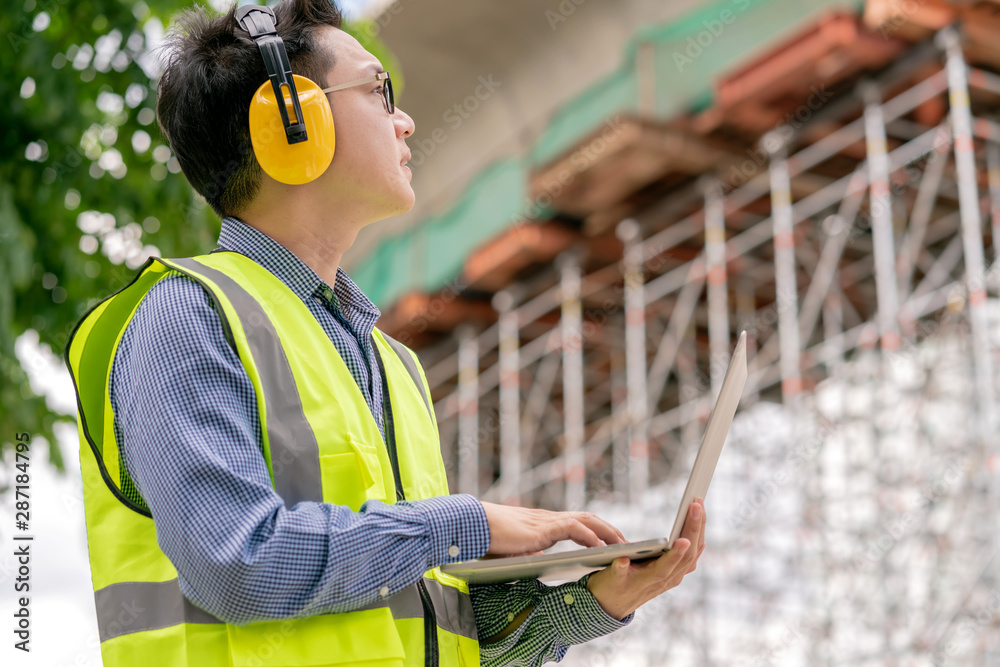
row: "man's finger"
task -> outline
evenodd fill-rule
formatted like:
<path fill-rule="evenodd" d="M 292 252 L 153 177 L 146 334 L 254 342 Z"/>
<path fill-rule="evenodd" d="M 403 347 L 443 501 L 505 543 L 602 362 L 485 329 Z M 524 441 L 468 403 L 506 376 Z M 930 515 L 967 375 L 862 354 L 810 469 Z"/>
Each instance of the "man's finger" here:
<path fill-rule="evenodd" d="M 577 519 L 570 517 L 566 517 L 565 520 L 559 523 L 560 534 L 556 537 L 555 541 L 569 539 L 583 546 L 590 547 L 603 546 L 604 544 L 598 534 L 589 527 Z"/>
<path fill-rule="evenodd" d="M 702 500 L 698 498 L 701 509 L 701 513 L 702 515 L 700 523 L 700 532 L 698 541 L 693 543 L 698 545 L 698 552 L 699 556 L 704 547 L 705 543 L 705 537 L 707 522 L 707 514 Z"/>
<path fill-rule="evenodd" d="M 688 534 L 686 530 L 682 532 L 690 541 L 691 546 L 687 551 L 683 560 L 683 571 L 688 572 L 690 567 L 696 562 L 701 544 L 704 539 L 704 528 L 705 524 L 704 517 L 703 508 L 700 503 L 693 503 L 689 512 L 689 522 L 691 525 L 691 530 Z"/>
<path fill-rule="evenodd" d="M 662 580 L 674 575 L 691 546 L 691 540 L 680 536 L 673 544 L 668 552 L 658 558 L 652 563 L 652 567 L 648 569 L 650 576 L 658 580 Z"/>
<path fill-rule="evenodd" d="M 688 538 L 692 544 L 699 545 L 703 535 L 704 519 L 703 506 L 699 503 L 693 502 L 689 507 L 687 516 L 682 531 L 681 536 Z"/>
<path fill-rule="evenodd" d="M 614 574 L 618 577 L 625 577 L 629 571 L 630 559 L 626 557 L 616 558 L 612 565 Z"/>
<path fill-rule="evenodd" d="M 595 515 L 590 513 L 576 513 L 574 517 L 589 528 L 608 545 L 623 543 L 627 542 L 623 534 L 615 527 L 606 521 Z"/>

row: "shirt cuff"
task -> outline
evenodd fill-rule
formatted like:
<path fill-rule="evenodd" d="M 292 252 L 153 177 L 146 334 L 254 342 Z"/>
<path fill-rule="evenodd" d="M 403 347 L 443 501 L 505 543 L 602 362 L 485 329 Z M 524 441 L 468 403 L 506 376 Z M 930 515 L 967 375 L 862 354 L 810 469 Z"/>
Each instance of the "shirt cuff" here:
<path fill-rule="evenodd" d="M 489 528 L 485 512 L 481 504 L 474 496 L 467 494 L 456 494 L 410 502 L 422 512 L 427 520 L 430 528 L 430 551 L 427 568 L 433 568 L 443 564 L 477 559 L 485 555 L 488 551 L 490 540 Z"/>
<path fill-rule="evenodd" d="M 586 586 L 589 574 L 577 581 L 550 588 L 543 593 L 539 602 L 540 609 L 551 621 L 558 636 L 566 646 L 581 644 L 609 634 L 630 624 L 634 617 L 634 611 L 620 621 L 607 613 Z"/>

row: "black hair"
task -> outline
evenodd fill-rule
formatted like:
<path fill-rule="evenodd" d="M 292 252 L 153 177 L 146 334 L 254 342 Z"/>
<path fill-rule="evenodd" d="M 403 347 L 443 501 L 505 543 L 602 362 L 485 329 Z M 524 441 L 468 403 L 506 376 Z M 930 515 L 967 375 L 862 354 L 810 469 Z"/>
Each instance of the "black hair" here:
<path fill-rule="evenodd" d="M 235 5 L 224 15 L 211 14 L 204 7 L 198 6 L 178 14 L 165 42 L 166 56 L 164 70 L 158 84 L 157 119 L 186 178 L 220 217 L 239 214 L 253 199 L 259 189 L 263 172 L 253 153 L 249 132 L 249 105 L 255 90 L 269 78 L 258 47 L 235 20 Z M 293 72 L 326 87 L 326 75 L 334 63 L 334 55 L 319 48 L 315 35 L 322 26 L 342 27 L 341 11 L 332 0 L 284 0 L 273 7 L 278 35 L 282 38 Z"/>

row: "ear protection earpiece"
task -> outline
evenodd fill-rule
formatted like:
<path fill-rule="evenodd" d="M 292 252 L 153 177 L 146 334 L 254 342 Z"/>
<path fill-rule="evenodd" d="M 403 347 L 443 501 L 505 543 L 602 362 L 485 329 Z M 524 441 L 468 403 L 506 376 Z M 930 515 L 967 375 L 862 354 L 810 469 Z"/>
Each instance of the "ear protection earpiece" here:
<path fill-rule="evenodd" d="M 235 17 L 240 27 L 247 31 L 260 50 L 269 78 L 255 92 L 249 107 L 249 129 L 254 154 L 265 173 L 283 184 L 303 184 L 315 180 L 329 167 L 335 151 L 335 129 L 328 98 L 319 85 L 307 78 L 292 73 L 283 41 L 276 33 L 274 12 L 267 6 L 247 5 L 238 8 Z"/>

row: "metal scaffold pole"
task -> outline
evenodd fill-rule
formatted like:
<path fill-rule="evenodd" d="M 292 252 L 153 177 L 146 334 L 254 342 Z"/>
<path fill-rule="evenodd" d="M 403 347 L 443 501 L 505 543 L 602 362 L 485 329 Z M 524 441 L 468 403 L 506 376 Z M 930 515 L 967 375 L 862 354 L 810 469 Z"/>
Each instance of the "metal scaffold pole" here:
<path fill-rule="evenodd" d="M 830 376 L 836 378 L 840 375 L 843 367 L 843 351 L 842 346 L 839 342 L 843 329 L 843 317 L 840 294 L 830 293 L 824 298 L 822 312 L 824 339 L 828 341 L 838 341 L 830 346 L 824 360 L 824 364 Z"/>
<path fill-rule="evenodd" d="M 713 399 L 718 397 L 729 359 L 730 330 L 729 325 L 726 250 L 726 237 L 724 207 L 720 183 L 714 178 L 702 183 L 705 199 L 705 248 L 707 275 L 707 282 L 710 376 Z"/>
<path fill-rule="evenodd" d="M 900 260 L 896 266 L 901 298 L 907 300 L 911 297 L 913 275 L 920 254 L 924 249 L 924 241 L 945 168 L 951 149 L 950 129 L 942 127 L 942 131 L 935 141 L 935 145 L 920 181 L 905 235 L 900 244 Z M 915 324 L 904 304 L 900 312 L 900 325 L 908 335 Z"/>
<path fill-rule="evenodd" d="M 898 349 L 900 344 L 898 320 L 898 293 L 894 256 L 892 196 L 889 179 L 890 174 L 884 116 L 877 87 L 869 83 L 862 86 L 861 92 L 865 102 L 864 117 L 869 184 L 869 205 L 871 220 L 876 280 L 877 304 L 877 318 L 882 349 L 885 353 L 891 353 Z"/>
<path fill-rule="evenodd" d="M 519 321 L 518 312 L 513 307 L 514 299 L 510 291 L 504 290 L 496 294 L 493 300 L 494 308 L 499 312 L 499 354 L 500 376 L 499 380 L 500 430 L 500 497 L 504 503 L 519 505 L 520 473 L 520 378 Z"/>
<path fill-rule="evenodd" d="M 649 481 L 647 390 L 647 366 L 644 281 L 643 271 L 644 251 L 638 223 L 630 218 L 619 223 L 616 232 L 625 245 L 623 262 L 624 272 L 625 340 L 630 443 L 629 448 L 629 470 L 630 488 L 629 501 L 635 505 L 640 503 Z"/>
<path fill-rule="evenodd" d="M 756 306 L 756 296 L 755 292 L 756 286 L 748 281 L 737 281 L 734 285 L 735 296 L 734 297 L 737 319 L 740 329 L 749 329 L 747 340 L 747 354 L 748 358 L 756 357 L 758 340 L 753 322 L 755 318 Z M 745 406 L 751 405 L 759 400 L 759 395 L 754 388 L 749 388 L 744 394 L 742 401 Z"/>
<path fill-rule="evenodd" d="M 697 351 L 694 326 L 689 324 L 685 329 L 681 340 L 676 361 L 680 399 L 683 404 L 690 404 L 697 400 L 703 393 L 704 385 L 699 386 L 697 362 Z M 696 447 L 700 435 L 699 422 L 695 419 L 687 419 L 681 427 L 681 442 L 686 450 L 691 451 Z"/>
<path fill-rule="evenodd" d="M 479 405 L 478 378 L 479 348 L 475 330 L 467 325 L 459 333 L 458 367 L 459 385 L 458 471 L 458 484 L 460 493 L 478 494 L 479 457 Z"/>
<path fill-rule="evenodd" d="M 993 245 L 993 266 L 998 267 L 996 263 L 1000 256 L 1000 143 L 993 141 L 986 141 L 986 148 L 987 170 L 991 205 L 991 221 Z M 1000 291 L 1000 276 L 994 276 L 992 281 L 996 290 Z M 997 273 L 995 268 L 990 273 Z"/>
<path fill-rule="evenodd" d="M 775 305 L 778 317 L 781 383 L 783 401 L 793 409 L 798 407 L 801 388 L 800 361 L 801 350 L 797 319 L 798 303 L 790 181 L 785 153 L 786 149 L 783 145 L 775 145 L 781 140 L 775 135 L 766 135 L 762 141 L 771 154 L 770 174 L 775 272 Z"/>
<path fill-rule="evenodd" d="M 561 322 L 563 366 L 564 457 L 566 486 L 565 493 L 565 507 L 569 510 L 580 510 L 584 507 L 586 478 L 583 446 L 584 436 L 584 398 L 583 355 L 581 290 L 581 270 L 576 256 L 569 253 L 559 257 L 561 281 Z"/>
<path fill-rule="evenodd" d="M 622 501 L 628 498 L 629 490 L 629 432 L 627 427 L 628 421 L 627 383 L 625 369 L 626 363 L 624 351 L 620 346 L 613 346 L 610 351 L 611 393 L 611 406 L 615 427 L 612 445 L 612 482 L 614 495 L 617 500 Z"/>
<path fill-rule="evenodd" d="M 955 167 L 958 177 L 959 203 L 967 287 L 969 315 L 972 333 L 973 356 L 979 412 L 980 443 L 993 441 L 993 431 L 995 403 L 987 315 L 985 308 L 986 296 L 986 281 L 982 231 L 972 130 L 972 119 L 969 100 L 967 68 L 957 32 L 950 27 L 938 33 L 938 44 L 945 50 L 954 144 Z"/>

